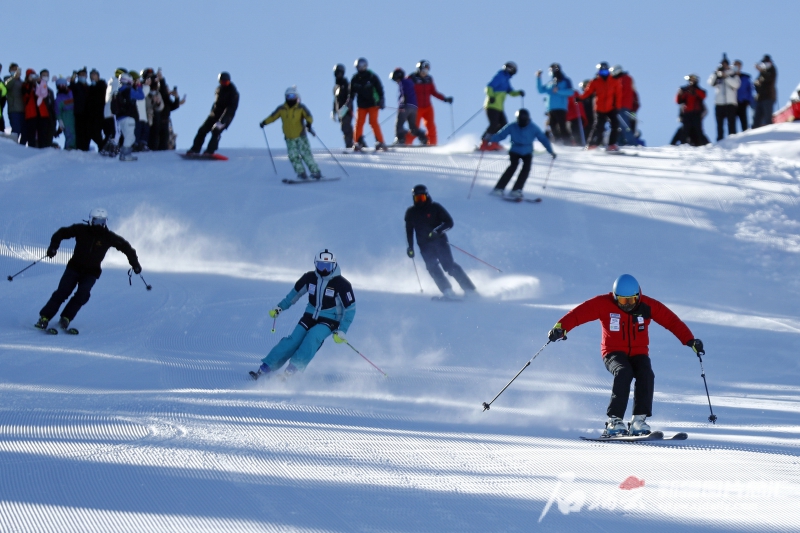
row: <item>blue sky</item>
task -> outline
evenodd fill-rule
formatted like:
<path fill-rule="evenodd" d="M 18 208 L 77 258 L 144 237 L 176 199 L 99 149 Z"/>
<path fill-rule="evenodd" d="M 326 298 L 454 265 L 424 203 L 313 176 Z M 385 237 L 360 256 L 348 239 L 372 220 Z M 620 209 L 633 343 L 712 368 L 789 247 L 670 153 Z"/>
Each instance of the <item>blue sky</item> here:
<path fill-rule="evenodd" d="M 338 126 L 330 120 L 334 63 L 345 63 L 350 76 L 354 59 L 367 56 L 371 68 L 385 81 L 389 106 L 395 99 L 396 89 L 387 74 L 398 65 L 409 72 L 420 58 L 429 59 L 438 89 L 453 97 L 456 127 L 482 106 L 483 88 L 504 61 L 513 60 L 520 66 L 512 84 L 528 92 L 525 102 L 537 123 L 542 124 L 544 107 L 535 90 L 535 71 L 558 61 L 575 83 L 594 75 L 594 64 L 603 60 L 624 66 L 634 78 L 641 97 L 640 127 L 649 145 L 668 144 L 677 126 L 674 96 L 686 73 L 696 72 L 704 82 L 724 53 L 743 60 L 746 72 L 754 73 L 753 65 L 766 53 L 771 54 L 779 71 L 778 104 L 782 105 L 800 81 L 800 55 L 797 51 L 797 4 L 790 1 L 686 1 L 622 3 L 599 2 L 465 1 L 453 2 L 408 0 L 404 2 L 244 1 L 149 1 L 116 3 L 94 0 L 75 0 L 69 3 L 46 2 L 34 10 L 25 2 L 4 2 L 3 74 L 12 60 L 27 68 L 49 68 L 53 74 L 68 74 L 80 66 L 96 67 L 106 79 L 119 65 L 127 68 L 162 67 L 169 83 L 188 95 L 187 105 L 172 116 L 180 147 L 187 147 L 211 106 L 218 71 L 229 70 L 242 96 L 239 111 L 220 147 L 262 146 L 264 142 L 256 124 L 281 103 L 286 86 L 297 85 L 303 100 L 317 118 L 317 130 L 329 147 L 342 145 Z M 449 107 L 437 101 L 436 110 L 441 138 L 451 132 Z M 283 146 L 279 124 L 267 128 L 272 146 Z M 480 115 L 464 131 L 479 133 L 486 127 L 486 119 Z M 520 99 L 510 99 L 506 109 L 510 116 L 520 104 Z M 705 123 L 705 132 L 711 139 L 714 127 L 710 116 Z M 383 128 L 387 138 L 392 137 L 392 119 Z"/>

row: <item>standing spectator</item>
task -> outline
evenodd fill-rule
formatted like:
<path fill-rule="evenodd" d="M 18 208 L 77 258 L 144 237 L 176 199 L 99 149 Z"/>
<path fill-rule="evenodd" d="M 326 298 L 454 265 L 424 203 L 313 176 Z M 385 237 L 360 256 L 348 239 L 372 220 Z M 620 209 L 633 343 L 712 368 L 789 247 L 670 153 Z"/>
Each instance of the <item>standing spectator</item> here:
<path fill-rule="evenodd" d="M 364 58 L 358 58 L 355 63 L 357 72 L 352 78 L 350 84 L 352 100 L 357 100 L 358 106 L 354 139 L 354 150 L 360 151 L 367 146 L 362 134 L 367 117 L 376 139 L 376 150 L 387 150 L 378 119 L 379 110 L 384 109 L 385 104 L 383 87 L 378 76 L 368 69 L 368 61 Z"/>
<path fill-rule="evenodd" d="M 18 141 L 22 133 L 24 122 L 25 109 L 22 92 L 22 87 L 24 82 L 21 77 L 21 70 L 16 63 L 11 63 L 9 70 L 9 75 L 4 81 L 7 91 L 7 100 L 8 116 L 12 132 Z"/>
<path fill-rule="evenodd" d="M 427 144 L 428 140 L 426 134 L 417 128 L 418 120 L 418 114 L 417 99 L 414 82 L 410 78 L 405 76 L 405 72 L 400 68 L 396 68 L 390 75 L 390 78 L 398 84 L 398 106 L 396 124 L 396 136 L 394 142 L 395 145 L 406 145 L 407 135 L 417 137 L 422 145 Z M 409 128 L 408 132 L 405 128 L 405 123 L 408 123 Z"/>
<path fill-rule="evenodd" d="M 548 69 L 552 79 L 543 85 L 541 81 L 542 69 L 536 72 L 538 93 L 545 94 L 547 111 L 551 131 L 556 142 L 569 143 L 570 136 L 566 126 L 569 101 L 574 92 L 571 80 L 564 75 L 558 63 L 552 63 Z"/>
<path fill-rule="evenodd" d="M 120 161 L 135 161 L 139 159 L 132 155 L 133 147 L 135 140 L 135 130 L 138 119 L 138 107 L 137 102 L 144 99 L 144 93 L 141 86 L 134 86 L 132 75 L 128 73 L 122 73 L 119 78 L 120 86 L 114 97 L 115 107 L 115 114 L 117 119 L 118 129 L 120 130 L 122 138 L 122 144 L 119 157 Z M 145 86 L 149 88 L 150 81 L 148 79 Z"/>
<path fill-rule="evenodd" d="M 87 76 L 87 70 L 84 66 L 80 71 L 75 72 L 70 82 L 70 90 L 72 94 L 74 104 L 75 138 L 76 148 L 83 151 L 88 151 L 91 138 L 90 133 L 89 120 L 87 110 L 88 81 Z"/>
<path fill-rule="evenodd" d="M 704 134 L 702 128 L 702 120 L 704 113 L 705 106 L 703 101 L 706 96 L 706 92 L 698 86 L 699 80 L 697 74 L 691 74 L 684 77 L 688 84 L 680 88 L 676 97 L 676 101 L 680 106 L 680 115 L 682 127 L 676 135 L 672 144 L 683 143 L 688 143 L 694 146 L 700 146 L 708 144 L 708 140 Z"/>
<path fill-rule="evenodd" d="M 161 121 L 161 116 L 165 106 L 161 93 L 160 84 L 155 75 L 151 76 L 151 91 L 148 97 L 150 103 L 147 108 L 148 110 L 148 118 L 150 125 L 150 133 L 148 146 L 151 151 L 159 149 L 159 129 Z"/>
<path fill-rule="evenodd" d="M 761 62 L 756 65 L 759 75 L 754 84 L 756 93 L 756 103 L 755 112 L 753 120 L 753 128 L 757 128 L 772 123 L 772 115 L 777 95 L 776 90 L 777 70 L 769 55 L 764 55 Z"/>
<path fill-rule="evenodd" d="M 619 111 L 619 118 L 621 126 L 621 145 L 638 145 L 636 133 L 636 117 L 635 113 L 639 110 L 638 97 L 632 77 L 623 69 L 621 65 L 615 65 L 610 71 L 612 76 L 621 82 L 621 99 Z"/>
<path fill-rule="evenodd" d="M 737 91 L 737 116 L 739 119 L 742 131 L 748 130 L 748 108 L 756 106 L 753 94 L 753 87 L 750 75 L 740 71 L 743 65 L 742 60 L 734 60 L 734 69 L 740 79 L 740 85 Z"/>
<path fill-rule="evenodd" d="M 105 81 L 101 79 L 99 73 L 96 69 L 92 69 L 89 75 L 88 87 L 86 91 L 86 106 L 85 111 L 88 130 L 88 139 L 85 146 L 88 151 L 89 141 L 94 141 L 97 147 L 98 152 L 103 149 L 106 142 L 103 137 L 103 132 L 105 101 L 105 96 L 107 85 Z"/>
<path fill-rule="evenodd" d="M 594 104 L 596 97 L 593 95 L 582 101 L 578 98 L 579 94 L 575 94 L 576 101 L 582 106 L 584 114 L 586 118 L 585 123 L 587 126 L 584 132 L 585 139 L 584 140 L 584 146 L 589 139 L 588 137 L 591 132 L 591 128 L 594 124 L 595 118 Z M 583 93 L 588 87 L 592 80 L 586 79 L 579 83 L 578 85 L 580 93 Z"/>
<path fill-rule="evenodd" d="M 502 69 L 497 73 L 485 88 L 486 99 L 484 104 L 489 122 L 489 125 L 482 136 L 485 140 L 487 134 L 493 135 L 502 129 L 508 122 L 504 110 L 504 102 L 507 95 L 516 96 L 520 96 L 524 98 L 525 94 L 524 90 L 515 90 L 511 87 L 510 80 L 517 72 L 517 65 L 512 60 L 504 64 Z M 501 149 L 499 143 L 491 143 L 484 140 L 479 149 L 496 151 Z"/>
<path fill-rule="evenodd" d="M 53 125 L 53 93 L 48 87 L 49 73 L 46 69 L 41 71 L 38 78 L 34 70 L 30 69 L 26 72 L 26 82 L 23 87 L 23 97 L 25 105 L 25 144 L 31 147 L 45 148 L 51 147 L 54 130 Z"/>
<path fill-rule="evenodd" d="M 454 101 L 452 96 L 448 97 L 437 91 L 432 78 L 429 73 L 431 67 L 429 61 L 422 60 L 416 64 L 417 70 L 409 76 L 414 85 L 418 109 L 416 120 L 416 127 L 418 130 L 423 120 L 427 131 L 427 144 L 434 145 L 438 144 L 438 138 L 434 115 L 434 111 L 431 100 L 431 96 L 450 104 Z M 406 144 L 411 144 L 413 141 L 413 134 L 408 133 L 405 140 Z"/>
<path fill-rule="evenodd" d="M 64 150 L 72 150 L 76 149 L 76 130 L 74 110 L 74 97 L 65 78 L 59 78 L 56 80 L 57 94 L 54 105 L 56 119 L 58 123 L 58 132 L 63 132 L 65 136 Z"/>
<path fill-rule="evenodd" d="M 6 128 L 5 121 L 3 113 L 3 108 L 5 107 L 7 94 L 7 89 L 3 79 L 0 77 L 0 133 L 4 133 Z M 0 74 L 2 71 L 2 64 L 0 64 Z"/>
<path fill-rule="evenodd" d="M 191 148 L 187 153 L 192 154 L 199 154 L 205 140 L 206 135 L 211 131 L 211 138 L 204 154 L 214 154 L 218 146 L 222 132 L 230 126 L 239 104 L 239 94 L 234 84 L 232 84 L 230 74 L 226 72 L 221 72 L 218 77 L 219 85 L 215 91 L 215 100 L 210 113 L 199 129 Z"/>
<path fill-rule="evenodd" d="M 617 144 L 618 126 L 618 110 L 621 103 L 622 94 L 620 81 L 610 75 L 610 70 L 607 62 L 601 62 L 595 67 L 598 69 L 596 77 L 590 82 L 578 99 L 583 100 L 594 95 L 595 99 L 594 107 L 595 117 L 587 148 L 594 149 L 601 145 L 606 121 L 610 122 L 610 134 L 606 150 L 610 152 L 619 151 Z"/>
<path fill-rule="evenodd" d="M 135 141 L 132 149 L 137 152 L 145 151 L 149 151 L 148 143 L 149 139 L 149 128 L 147 108 L 148 97 L 151 90 L 150 85 L 144 83 L 145 79 L 143 75 L 144 69 L 141 74 L 133 70 L 130 72 L 134 82 L 134 88 L 141 89 L 145 98 L 136 101 L 138 115 L 135 127 Z"/>
<path fill-rule="evenodd" d="M 165 150 L 174 149 L 173 145 L 171 149 L 171 113 L 185 103 L 185 99 L 179 99 L 177 86 L 170 91 L 169 86 L 163 76 L 161 69 L 159 68 L 156 73 L 161 98 L 163 105 L 157 127 L 150 131 L 152 136 L 155 132 L 156 139 L 154 140 L 158 150 Z"/>
<path fill-rule="evenodd" d="M 346 70 L 344 65 L 340 63 L 334 67 L 335 84 L 333 90 L 334 96 L 332 118 L 336 121 L 341 123 L 341 129 L 345 143 L 345 147 L 349 149 L 353 147 L 353 105 L 351 101 L 350 84 L 345 75 Z"/>
<path fill-rule="evenodd" d="M 730 64 L 725 54 L 716 71 L 712 73 L 708 80 L 709 85 L 714 86 L 715 94 L 715 113 L 717 125 L 717 142 L 724 138 L 724 125 L 727 121 L 728 131 L 728 135 L 736 134 L 737 93 L 741 83 L 739 77 L 734 70 L 730 68 Z"/>
<path fill-rule="evenodd" d="M 577 101 L 575 92 L 569 99 L 566 119 L 569 124 L 569 127 L 572 138 L 572 146 L 585 146 L 585 139 L 588 123 L 585 111 L 585 106 Z"/>
<path fill-rule="evenodd" d="M 122 74 L 127 74 L 127 70 L 123 68 L 118 68 L 115 72 L 114 77 L 110 78 L 107 83 L 105 96 L 104 119 L 103 128 L 105 137 L 105 141 L 104 145 L 100 151 L 100 155 L 106 155 L 110 157 L 115 157 L 119 152 L 118 142 L 119 142 L 120 133 L 115 115 L 112 111 L 111 103 L 120 87 L 120 83 L 119 79 Z"/>

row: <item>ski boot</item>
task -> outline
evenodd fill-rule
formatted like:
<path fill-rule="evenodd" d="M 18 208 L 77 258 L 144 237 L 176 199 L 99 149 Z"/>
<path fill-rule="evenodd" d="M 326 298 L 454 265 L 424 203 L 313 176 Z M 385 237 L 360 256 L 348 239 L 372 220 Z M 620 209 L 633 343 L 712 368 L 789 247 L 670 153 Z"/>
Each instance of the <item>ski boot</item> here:
<path fill-rule="evenodd" d="M 268 378 L 271 370 L 266 364 L 262 363 L 259 368 L 257 372 L 251 371 L 250 370 L 249 374 L 253 380 L 257 380 L 263 375 Z"/>
<path fill-rule="evenodd" d="M 628 430 L 629 434 L 634 436 L 645 435 L 649 435 L 651 432 L 651 428 L 646 422 L 646 415 L 633 415 L 632 419 L 628 426 Z"/>
<path fill-rule="evenodd" d="M 421 145 L 428 145 L 429 140 L 427 135 L 424 133 L 420 133 L 420 135 L 418 137 L 419 141 Z"/>
<path fill-rule="evenodd" d="M 322 177 L 321 171 L 316 171 L 318 172 L 312 172 L 310 177 L 312 178 L 310 179 L 318 180 L 322 179 L 323 175 Z"/>
<path fill-rule="evenodd" d="M 504 190 L 499 188 L 495 188 L 489 193 L 492 196 L 504 197 Z"/>
<path fill-rule="evenodd" d="M 606 148 L 606 152 L 620 152 L 620 148 L 615 144 L 611 144 L 613 145 L 608 145 Z"/>
<path fill-rule="evenodd" d="M 361 136 L 355 143 L 353 147 L 354 151 L 363 151 L 364 149 L 368 147 L 366 140 L 364 136 Z"/>
<path fill-rule="evenodd" d="M 49 321 L 50 320 L 43 316 L 40 316 L 40 317 L 36 324 L 33 326 L 37 328 L 37 329 L 46 330 L 48 329 Z"/>
<path fill-rule="evenodd" d="M 123 162 L 130 162 L 137 161 L 138 157 L 132 155 L 132 151 L 133 151 L 131 147 L 123 147 L 120 152 L 119 160 Z"/>
<path fill-rule="evenodd" d="M 281 377 L 283 381 L 285 381 L 292 376 L 298 372 L 299 370 L 296 366 L 291 363 L 289 363 L 286 368 L 282 376 Z"/>
<path fill-rule="evenodd" d="M 68 333 L 76 336 L 79 332 L 77 329 L 69 327 L 71 321 L 67 318 L 62 316 L 59 321 L 59 327 L 64 331 Z"/>
<path fill-rule="evenodd" d="M 452 288 L 447 288 L 442 291 L 444 293 L 443 294 L 442 298 L 448 300 L 455 300 L 459 299 L 458 295 L 454 292 Z"/>
<path fill-rule="evenodd" d="M 598 145 L 590 144 L 591 145 L 587 145 L 584 149 L 588 151 L 597 149 L 598 147 Z"/>
<path fill-rule="evenodd" d="M 377 142 L 375 146 L 375 151 L 388 151 L 388 149 L 385 143 L 381 142 Z"/>
<path fill-rule="evenodd" d="M 297 175 L 297 177 L 298 180 L 308 180 L 308 176 L 305 171 Z"/>
<path fill-rule="evenodd" d="M 110 138 L 104 145 L 100 151 L 100 155 L 109 157 L 113 157 L 116 153 L 117 147 L 116 143 Z"/>
<path fill-rule="evenodd" d="M 508 197 L 514 199 L 521 200 L 524 198 L 523 193 L 521 190 L 511 190 L 509 194 L 508 193 Z"/>
<path fill-rule="evenodd" d="M 628 432 L 627 426 L 621 418 L 617 417 L 611 416 L 606 423 L 605 429 L 602 436 L 608 437 L 627 436 Z"/>

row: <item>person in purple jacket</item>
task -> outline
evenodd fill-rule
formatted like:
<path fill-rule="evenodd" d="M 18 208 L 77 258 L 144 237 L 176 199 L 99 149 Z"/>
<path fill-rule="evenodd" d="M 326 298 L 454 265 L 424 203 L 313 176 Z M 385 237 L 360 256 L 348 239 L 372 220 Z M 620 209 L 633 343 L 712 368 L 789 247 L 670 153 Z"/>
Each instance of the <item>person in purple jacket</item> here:
<path fill-rule="evenodd" d="M 398 84 L 398 107 L 396 123 L 396 135 L 393 145 L 405 145 L 405 140 L 407 132 L 405 128 L 405 123 L 408 123 L 410 133 L 419 139 L 421 145 L 426 145 L 428 141 L 426 131 L 418 129 L 416 120 L 418 108 L 416 95 L 413 81 L 405 76 L 405 72 L 401 68 L 397 68 L 390 74 L 390 78 Z"/>

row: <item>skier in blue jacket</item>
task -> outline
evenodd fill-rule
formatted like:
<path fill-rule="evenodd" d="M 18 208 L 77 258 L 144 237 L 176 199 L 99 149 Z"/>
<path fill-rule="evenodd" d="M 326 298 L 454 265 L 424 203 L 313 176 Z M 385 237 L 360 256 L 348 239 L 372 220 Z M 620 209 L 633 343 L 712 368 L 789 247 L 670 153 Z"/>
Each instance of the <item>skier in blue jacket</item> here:
<path fill-rule="evenodd" d="M 493 78 L 485 88 L 486 97 L 484 105 L 487 115 L 489 121 L 489 125 L 484 134 L 495 134 L 508 123 L 504 110 L 504 103 L 507 95 L 514 96 L 520 96 L 524 98 L 525 94 L 524 90 L 514 90 L 511 85 L 510 80 L 517 72 L 517 65 L 512 60 L 505 63 L 503 67 Z M 496 143 L 492 144 L 483 141 L 480 150 L 501 150 L 500 146 Z"/>
<path fill-rule="evenodd" d="M 338 344 L 346 342 L 345 334 L 348 330 L 355 316 L 355 298 L 351 284 L 342 275 L 333 253 L 326 248 L 315 255 L 315 269 L 304 274 L 280 303 L 268 313 L 270 317 L 277 318 L 280 313 L 299 301 L 304 295 L 308 293 L 308 303 L 304 313 L 298 324 L 290 335 L 281 339 L 278 343 L 263 360 L 258 371 L 249 373 L 253 379 L 274 373 L 289 361 L 285 374 L 291 375 L 306 368 L 328 336 L 333 335 L 334 342 Z"/>
<path fill-rule="evenodd" d="M 741 82 L 737 92 L 737 116 L 740 121 L 742 131 L 748 130 L 748 108 L 755 108 L 754 88 L 749 74 L 741 72 L 742 64 L 741 59 L 734 61 L 734 69 L 738 74 Z"/>
<path fill-rule="evenodd" d="M 537 89 L 540 94 L 545 94 L 546 105 L 549 118 L 549 123 L 555 141 L 570 142 L 570 133 L 567 131 L 566 122 L 567 111 L 570 97 L 575 93 L 571 80 L 564 75 L 558 62 L 550 65 L 549 72 L 552 77 L 550 81 L 543 85 L 541 79 L 542 70 L 538 70 L 536 74 L 537 78 Z"/>
<path fill-rule="evenodd" d="M 496 143 L 511 135 L 511 147 L 509 152 L 510 164 L 497 183 L 491 194 L 503 197 L 505 188 L 516 171 L 519 161 L 523 161 L 523 167 L 509 195 L 510 198 L 521 200 L 523 196 L 522 190 L 530 172 L 533 155 L 533 141 L 538 139 L 554 159 L 556 155 L 549 140 L 542 130 L 531 121 L 528 109 L 521 108 L 516 113 L 516 122 L 509 123 L 495 135 L 485 134 L 484 141 Z"/>

